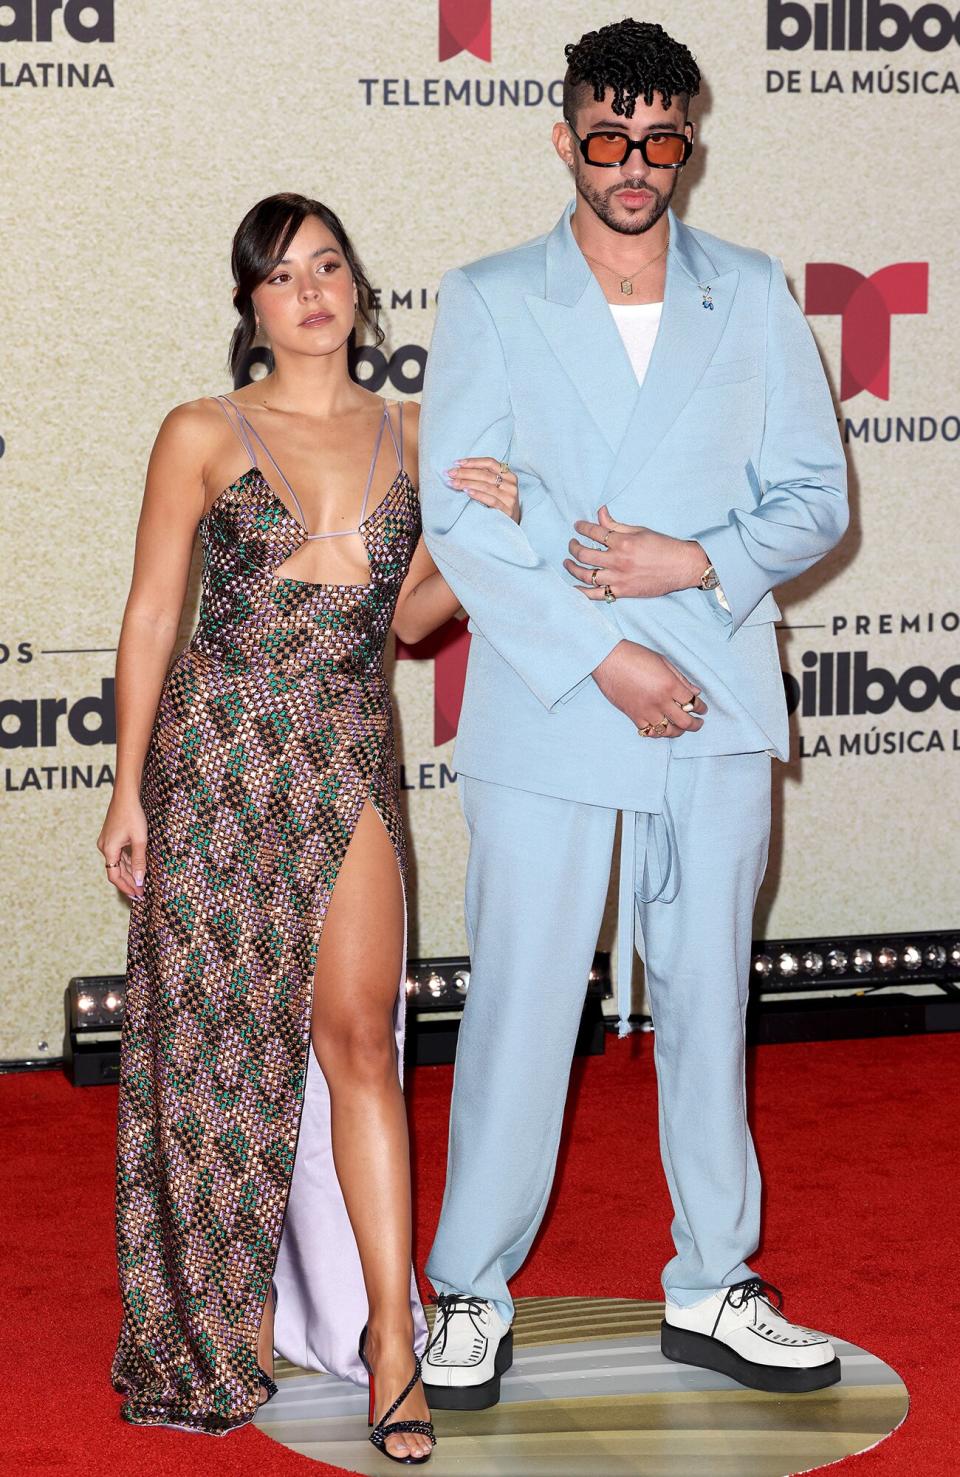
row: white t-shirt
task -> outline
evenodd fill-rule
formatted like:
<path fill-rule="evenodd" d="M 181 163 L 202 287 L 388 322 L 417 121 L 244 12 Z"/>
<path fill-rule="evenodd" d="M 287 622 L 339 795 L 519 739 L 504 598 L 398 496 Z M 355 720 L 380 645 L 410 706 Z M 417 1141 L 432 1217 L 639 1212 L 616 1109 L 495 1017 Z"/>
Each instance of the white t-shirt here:
<path fill-rule="evenodd" d="M 660 324 L 663 306 L 662 302 L 625 306 L 618 304 L 609 304 L 614 321 L 622 339 L 639 385 L 642 385 L 647 371 Z M 722 588 L 718 585 L 714 592 L 719 603 L 729 612 L 729 606 Z"/>
<path fill-rule="evenodd" d="M 614 321 L 622 339 L 639 385 L 643 383 L 659 328 L 663 303 L 654 303 L 625 306 L 618 304 L 609 304 Z"/>

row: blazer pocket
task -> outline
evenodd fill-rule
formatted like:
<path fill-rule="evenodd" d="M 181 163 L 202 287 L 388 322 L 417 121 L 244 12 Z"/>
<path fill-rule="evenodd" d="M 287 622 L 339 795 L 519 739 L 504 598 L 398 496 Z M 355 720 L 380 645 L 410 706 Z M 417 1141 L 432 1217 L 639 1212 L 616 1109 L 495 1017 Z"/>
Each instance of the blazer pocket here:
<path fill-rule="evenodd" d="M 702 388 L 723 384 L 744 381 L 755 377 L 758 372 L 758 361 L 752 357 L 734 360 L 722 361 L 710 364 L 704 372 L 699 383 Z"/>

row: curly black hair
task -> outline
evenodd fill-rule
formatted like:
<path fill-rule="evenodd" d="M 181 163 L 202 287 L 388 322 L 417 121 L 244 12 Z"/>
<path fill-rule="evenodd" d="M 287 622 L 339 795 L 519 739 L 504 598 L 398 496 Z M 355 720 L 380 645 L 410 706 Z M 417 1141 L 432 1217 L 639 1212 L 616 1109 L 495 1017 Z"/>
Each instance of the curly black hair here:
<path fill-rule="evenodd" d="M 647 106 L 651 106 L 656 93 L 660 94 L 665 110 L 670 108 L 672 98 L 679 96 L 686 102 L 700 90 L 701 73 L 689 49 L 668 35 L 660 24 L 625 19 L 584 34 L 578 42 L 565 46 L 568 65 L 564 79 L 563 106 L 566 117 L 574 116 L 578 98 L 589 86 L 596 101 L 601 101 L 607 89 L 614 91 L 612 109 L 615 114 L 629 118 L 633 116 L 637 99 L 642 96 Z"/>

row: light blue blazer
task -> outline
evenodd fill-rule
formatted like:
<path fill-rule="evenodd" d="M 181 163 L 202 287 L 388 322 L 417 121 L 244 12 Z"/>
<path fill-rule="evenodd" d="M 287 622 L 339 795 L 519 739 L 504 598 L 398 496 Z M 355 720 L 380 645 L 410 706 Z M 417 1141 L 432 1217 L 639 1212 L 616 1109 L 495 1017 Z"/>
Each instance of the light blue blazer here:
<path fill-rule="evenodd" d="M 423 395 L 420 466 L 424 534 L 436 563 L 469 614 L 473 635 L 454 763 L 464 775 L 565 798 L 636 811 L 660 811 L 667 767 L 673 758 L 767 750 L 788 755 L 787 715 L 774 626 L 780 613 L 771 590 L 810 567 L 836 544 L 848 524 L 845 464 L 832 400 L 814 340 L 776 260 L 684 226 L 671 212 L 663 316 L 646 378 L 639 388 L 611 312 L 570 228 L 571 202 L 550 234 L 444 274 Z M 699 589 L 608 603 L 589 601 L 561 566 L 576 519 L 594 518 L 604 502 L 616 519 L 700 542 L 717 571 L 731 611 Z M 710 712 L 701 730 L 671 741 L 649 741 L 605 699 L 590 674 L 624 637 L 666 654 L 702 691 Z M 449 487 L 443 474 L 457 458 L 472 454 L 505 459 L 520 477 L 521 524 Z"/>

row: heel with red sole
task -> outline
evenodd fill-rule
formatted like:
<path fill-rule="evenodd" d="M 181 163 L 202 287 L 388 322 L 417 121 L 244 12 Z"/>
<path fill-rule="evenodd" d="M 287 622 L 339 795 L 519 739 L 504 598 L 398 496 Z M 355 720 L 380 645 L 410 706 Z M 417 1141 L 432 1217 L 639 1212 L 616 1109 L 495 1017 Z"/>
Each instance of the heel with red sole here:
<path fill-rule="evenodd" d="M 414 1350 L 414 1373 L 406 1386 L 378 1423 L 374 1426 L 375 1398 L 374 1377 L 365 1353 L 367 1326 L 363 1326 L 358 1345 L 358 1356 L 368 1375 L 369 1389 L 368 1423 L 372 1428 L 369 1439 L 378 1451 L 396 1463 L 407 1465 L 424 1465 L 432 1456 L 432 1449 L 420 1456 L 396 1456 L 387 1449 L 386 1442 L 389 1436 L 414 1433 L 428 1437 L 432 1447 L 437 1444 L 432 1422 L 424 1420 L 407 1420 L 391 1422 L 391 1418 L 400 1407 L 422 1377 L 421 1361 Z"/>

